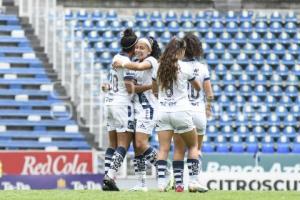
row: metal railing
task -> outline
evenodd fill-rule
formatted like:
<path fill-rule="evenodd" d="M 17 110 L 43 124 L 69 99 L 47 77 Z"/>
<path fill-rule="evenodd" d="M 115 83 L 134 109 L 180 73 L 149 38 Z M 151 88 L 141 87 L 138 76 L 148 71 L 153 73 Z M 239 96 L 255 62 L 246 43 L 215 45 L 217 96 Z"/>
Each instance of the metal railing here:
<path fill-rule="evenodd" d="M 88 42 L 81 38 L 76 37 L 75 32 L 75 23 L 65 21 L 65 12 L 63 7 L 57 5 L 55 0 L 17 0 L 17 4 L 19 7 L 19 15 L 22 17 L 28 17 L 36 35 L 40 40 L 45 52 L 49 57 L 54 69 L 58 74 L 61 83 L 66 89 L 68 96 L 75 105 L 77 114 L 77 121 L 81 126 L 89 128 L 90 132 L 94 134 L 97 142 L 99 143 L 99 147 L 104 147 L 103 138 L 106 123 L 103 109 L 104 95 L 100 89 L 105 73 L 98 69 L 99 64 L 95 63 L 95 54 L 94 50 L 86 48 Z M 67 97 L 59 97 L 63 98 Z"/>

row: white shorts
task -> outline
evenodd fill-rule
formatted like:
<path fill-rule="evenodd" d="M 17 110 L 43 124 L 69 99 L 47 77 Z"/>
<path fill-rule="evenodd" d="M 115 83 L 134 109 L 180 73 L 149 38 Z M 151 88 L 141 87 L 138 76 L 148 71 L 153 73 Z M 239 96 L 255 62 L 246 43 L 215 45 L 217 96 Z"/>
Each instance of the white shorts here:
<path fill-rule="evenodd" d="M 143 119 L 136 119 L 136 130 L 135 132 L 143 133 L 151 135 L 156 125 L 156 121 L 155 120 Z"/>
<path fill-rule="evenodd" d="M 156 131 L 160 131 L 173 130 L 175 134 L 176 133 L 183 133 L 188 132 L 194 129 L 195 127 L 193 123 L 192 114 L 192 112 L 190 111 L 181 111 L 177 112 L 158 112 L 157 120 Z"/>
<path fill-rule="evenodd" d="M 108 105 L 107 108 L 107 130 L 109 131 L 124 132 L 128 131 L 129 132 L 134 132 L 134 118 L 133 107 L 131 106 L 122 106 Z"/>
<path fill-rule="evenodd" d="M 193 111 L 192 114 L 194 124 L 196 128 L 197 134 L 200 135 L 205 135 L 206 133 L 206 127 L 207 123 L 206 114 L 205 112 L 197 112 Z"/>

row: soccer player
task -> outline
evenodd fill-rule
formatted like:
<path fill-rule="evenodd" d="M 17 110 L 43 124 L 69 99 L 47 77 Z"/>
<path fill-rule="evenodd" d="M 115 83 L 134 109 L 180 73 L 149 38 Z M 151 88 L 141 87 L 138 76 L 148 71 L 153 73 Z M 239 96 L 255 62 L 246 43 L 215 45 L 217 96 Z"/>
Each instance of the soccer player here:
<path fill-rule="evenodd" d="M 111 69 L 110 73 L 110 85 L 111 87 L 105 101 L 105 105 L 107 106 L 107 126 L 109 133 L 109 138 L 110 144 L 105 153 L 105 176 L 103 180 L 104 188 L 111 191 L 120 191 L 115 182 L 116 174 L 121 166 L 126 155 L 126 153 L 133 137 L 134 127 L 134 114 L 132 100 L 134 73 L 126 69 L 120 68 L 118 69 Z M 117 59 L 127 63 L 134 54 L 134 50 L 138 39 L 132 29 L 126 29 L 124 32 L 120 42 L 121 43 L 122 51 L 118 54 L 114 56 L 113 61 Z"/>
<path fill-rule="evenodd" d="M 152 164 L 156 164 L 157 154 L 155 149 L 149 145 L 149 137 L 152 133 L 156 123 L 154 116 L 156 114 L 157 100 L 152 91 L 152 75 L 153 71 L 157 71 L 158 64 L 157 61 L 161 53 L 161 51 L 156 40 L 153 38 L 142 38 L 138 40 L 135 49 L 135 55 L 138 59 L 138 62 L 124 62 L 117 59 L 113 64 L 116 68 L 123 67 L 132 70 L 136 70 L 136 79 L 135 92 L 136 94 L 134 99 L 135 117 L 136 124 L 135 141 L 134 150 L 135 148 L 135 157 L 134 161 L 135 165 L 135 171 L 138 176 L 138 184 L 130 190 L 135 191 L 147 191 L 146 182 L 145 184 L 146 174 L 146 160 Z"/>
<path fill-rule="evenodd" d="M 194 125 L 195 125 L 198 136 L 199 163 L 199 165 L 201 170 L 201 149 L 203 140 L 203 136 L 206 131 L 207 118 L 211 116 L 211 105 L 213 98 L 213 94 L 207 65 L 200 63 L 199 60 L 203 53 L 201 43 L 197 37 L 191 33 L 187 33 L 183 39 L 186 42 L 187 46 L 184 59 L 182 61 L 188 65 L 194 71 L 194 75 L 199 82 L 200 80 L 201 86 L 204 90 L 197 91 L 189 82 L 188 87 L 189 99 L 193 108 L 193 113 L 192 111 Z M 175 134 L 174 139 L 175 148 L 174 153 L 174 159 L 177 163 L 177 166 L 173 166 L 174 174 L 176 180 L 175 183 L 177 187 L 183 187 L 182 179 L 176 179 L 176 176 L 182 176 L 179 174 L 183 174 L 184 164 L 185 145 L 182 139 Z M 206 192 L 209 190 L 204 186 L 199 183 L 197 192 Z M 188 162 L 188 168 L 192 167 Z M 204 101 L 206 96 L 206 102 Z"/>
<path fill-rule="evenodd" d="M 190 177 L 189 184 L 190 192 L 197 189 L 199 165 L 197 142 L 197 136 L 194 127 L 192 116 L 191 105 L 189 101 L 187 89 L 187 83 L 190 82 L 196 90 L 200 90 L 200 82 L 196 80 L 191 67 L 184 62 L 179 61 L 185 56 L 186 44 L 182 39 L 173 38 L 167 45 L 160 59 L 159 67 L 157 73 L 153 73 L 153 91 L 158 93 L 158 120 L 156 130 L 158 131 L 159 145 L 159 150 L 157 163 L 158 177 L 158 187 L 159 191 L 166 191 L 167 184 L 168 182 L 166 176 L 167 160 L 173 135 L 177 135 L 182 138 L 188 150 L 188 164 L 192 166 L 189 170 Z M 176 192 L 182 192 L 184 188 L 176 188 Z M 177 166 L 176 160 L 173 166 Z M 184 177 L 177 177 L 182 179 Z"/>

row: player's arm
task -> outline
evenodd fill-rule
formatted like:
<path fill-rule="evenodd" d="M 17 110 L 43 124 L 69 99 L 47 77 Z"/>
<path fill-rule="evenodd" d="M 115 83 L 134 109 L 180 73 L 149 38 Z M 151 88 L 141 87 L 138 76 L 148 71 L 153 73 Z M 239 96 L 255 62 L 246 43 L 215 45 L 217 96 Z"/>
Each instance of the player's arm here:
<path fill-rule="evenodd" d="M 157 96 L 158 98 L 158 87 L 157 83 L 155 79 L 152 79 L 152 91 L 156 98 Z"/>
<path fill-rule="evenodd" d="M 141 93 L 148 90 L 152 89 L 152 84 L 148 85 L 134 85 L 134 92 L 137 93 Z"/>
<path fill-rule="evenodd" d="M 149 61 L 145 61 L 138 63 L 139 62 L 123 61 L 119 60 L 115 60 L 113 63 L 113 67 L 116 68 L 125 68 L 130 70 L 141 71 L 149 69 L 153 68 L 152 67 L 151 63 Z"/>
<path fill-rule="evenodd" d="M 195 90 L 200 91 L 201 89 L 201 85 L 200 81 L 199 81 L 194 78 L 190 79 L 189 81 Z"/>
<path fill-rule="evenodd" d="M 101 86 L 102 91 L 104 92 L 108 92 L 111 88 L 110 84 L 108 83 L 103 83 Z"/>
<path fill-rule="evenodd" d="M 212 110 L 212 104 L 214 100 L 214 96 L 210 80 L 209 79 L 205 79 L 203 85 L 206 98 L 206 106 L 205 104 L 206 109 L 206 113 L 207 117 L 209 117 L 213 114 L 211 112 Z"/>

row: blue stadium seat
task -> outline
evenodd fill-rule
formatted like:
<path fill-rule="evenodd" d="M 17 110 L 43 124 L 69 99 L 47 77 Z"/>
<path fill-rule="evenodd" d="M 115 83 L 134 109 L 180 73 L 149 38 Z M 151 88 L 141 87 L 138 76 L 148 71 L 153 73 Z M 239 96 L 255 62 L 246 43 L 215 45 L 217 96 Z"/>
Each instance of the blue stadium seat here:
<path fill-rule="evenodd" d="M 227 135 L 227 137 L 233 134 L 233 129 L 231 125 L 224 125 L 221 130 L 222 136 L 225 136 L 226 137 Z M 226 121 L 231 118 L 228 116 L 226 114 L 224 118 L 226 119 L 223 121 Z M 225 138 L 223 137 L 222 138 L 222 140 L 219 140 L 218 138 L 218 142 L 225 142 Z M 221 115 L 221 119 L 223 119 L 223 118 Z M 228 119 L 226 118 L 228 117 Z"/>
<path fill-rule="evenodd" d="M 270 17 L 270 21 L 273 22 L 280 22 L 280 24 L 283 20 L 283 18 L 281 14 L 277 11 L 276 11 L 272 13 Z"/>
<path fill-rule="evenodd" d="M 160 34 L 161 34 L 165 31 L 167 31 L 167 30 L 164 23 L 161 21 L 156 21 L 153 23 L 152 30 L 159 33 Z"/>
<path fill-rule="evenodd" d="M 221 153 L 225 153 L 229 152 L 228 144 L 224 143 L 217 143 L 216 146 L 216 152 Z"/>
<path fill-rule="evenodd" d="M 282 105 L 279 105 L 278 108 L 277 106 L 275 111 L 278 116 L 282 117 L 287 115 L 288 113 L 288 111 L 286 107 Z"/>
<path fill-rule="evenodd" d="M 282 64 L 287 66 L 290 67 L 294 66 L 295 64 L 295 60 L 293 56 L 289 53 L 285 53 L 283 57 L 281 63 L 282 61 Z"/>
<path fill-rule="evenodd" d="M 235 117 L 238 113 L 237 106 L 234 104 L 230 104 L 226 109 L 226 111 L 230 117 Z M 231 84 L 230 86 L 232 86 Z M 235 94 L 236 96 L 236 93 Z"/>
<path fill-rule="evenodd" d="M 116 20 L 115 20 L 111 22 L 110 29 L 113 33 L 117 34 L 124 29 L 123 28 L 123 27 L 120 21 Z"/>
<path fill-rule="evenodd" d="M 233 11 L 228 11 L 225 17 L 225 21 L 228 23 L 229 22 L 239 22 L 239 19 L 238 14 Z"/>
<path fill-rule="evenodd" d="M 219 42 L 218 42 L 214 45 L 213 49 L 214 53 L 219 55 L 224 54 L 225 48 L 223 44 Z"/>
<path fill-rule="evenodd" d="M 117 53 L 121 51 L 121 47 L 119 42 L 115 41 L 111 43 L 110 43 L 107 49 L 107 51 L 110 51 L 112 53 Z"/>
<path fill-rule="evenodd" d="M 292 147 L 292 151 L 290 152 L 295 153 L 300 153 L 300 143 L 294 143 Z"/>
<path fill-rule="evenodd" d="M 280 43 L 276 43 L 274 47 L 273 48 L 273 52 L 278 55 L 280 56 L 284 55 L 284 54 L 286 50 L 284 46 Z"/>
<path fill-rule="evenodd" d="M 105 15 L 105 19 L 109 21 L 112 21 L 117 20 L 118 17 L 116 11 L 114 10 L 109 10 Z"/>
<path fill-rule="evenodd" d="M 211 28 L 212 32 L 219 34 L 223 32 L 224 28 L 223 24 L 219 21 L 216 21 L 211 24 Z"/>
<path fill-rule="evenodd" d="M 206 42 L 202 42 L 202 48 L 204 52 L 205 56 L 206 55 L 210 52 L 211 52 L 211 48 L 210 47 Z"/>
<path fill-rule="evenodd" d="M 279 116 L 275 113 L 272 113 L 272 114 L 268 116 L 268 124 L 271 125 L 277 125 L 281 124 Z"/>
<path fill-rule="evenodd" d="M 221 62 L 225 65 L 233 65 L 234 63 L 234 62 L 233 58 L 231 54 L 227 52 L 225 52 L 222 56 Z"/>
<path fill-rule="evenodd" d="M 277 153 L 281 153 L 285 154 L 286 153 L 290 153 L 290 145 L 286 143 L 277 143 Z"/>
<path fill-rule="evenodd" d="M 292 73 L 298 76 L 300 75 L 300 65 L 294 65 L 293 70 L 292 68 Z"/>
<path fill-rule="evenodd" d="M 267 64 L 264 64 L 261 69 L 261 73 L 266 76 L 271 76 L 273 74 L 273 70 L 271 66 Z"/>
<path fill-rule="evenodd" d="M 265 124 L 264 121 L 264 116 L 258 113 L 256 113 L 252 118 L 251 122 L 253 126 L 261 126 Z"/>
<path fill-rule="evenodd" d="M 219 63 L 218 58 L 216 54 L 212 52 L 210 52 L 210 53 L 206 55 L 205 60 L 206 58 L 206 63 L 209 65 L 215 65 Z"/>
<path fill-rule="evenodd" d="M 227 72 L 223 80 L 223 83 L 226 85 L 231 84 L 235 84 L 236 81 L 234 77 L 231 73 Z"/>
<path fill-rule="evenodd" d="M 207 153 L 215 152 L 214 151 L 214 149 L 213 145 L 212 145 L 208 143 L 203 143 L 202 148 L 202 152 Z"/>
<path fill-rule="evenodd" d="M 237 116 L 236 117 L 236 121 L 235 122 L 237 126 L 241 126 L 246 125 L 248 124 L 248 120 L 247 116 L 246 116 L 242 114 L 241 114 Z"/>
<path fill-rule="evenodd" d="M 103 13 L 102 12 L 98 10 L 94 10 L 91 14 L 91 18 L 94 20 L 104 19 L 103 18 Z"/>
<path fill-rule="evenodd" d="M 247 22 L 245 21 L 251 22 L 253 17 L 253 13 L 249 12 L 251 11 L 243 10 L 240 15 L 239 18 L 240 21 L 243 22 Z"/>
<path fill-rule="evenodd" d="M 248 101 L 250 102 L 248 102 L 242 107 L 242 111 L 243 113 L 246 117 L 250 117 L 254 115 L 255 111 L 254 108 L 254 104 L 253 106 L 252 102 Z"/>
<path fill-rule="evenodd" d="M 108 25 L 106 21 L 104 20 L 99 20 L 96 24 L 97 31 L 98 30 L 103 32 L 107 31 L 109 26 Z"/>
<path fill-rule="evenodd" d="M 267 31 L 268 26 L 267 26 L 266 22 L 260 21 L 256 23 L 255 27 L 255 31 L 261 35 L 264 35 Z"/>
<path fill-rule="evenodd" d="M 150 23 L 151 22 L 146 21 L 142 21 L 140 22 L 139 22 L 138 26 L 140 31 L 142 32 L 146 32 L 150 31 L 151 26 Z"/>
<path fill-rule="evenodd" d="M 267 91 L 266 87 L 263 85 L 256 85 L 254 91 L 255 91 L 255 95 L 260 96 L 261 96 L 261 97 L 266 95 Z"/>
<path fill-rule="evenodd" d="M 290 11 L 289 10 L 288 14 L 285 15 L 285 22 L 292 22 L 296 23 L 298 20 L 297 21 L 297 17 L 295 13 L 296 12 Z"/>
<path fill-rule="evenodd" d="M 264 75 L 260 74 L 258 74 L 255 78 L 255 83 L 261 85 L 266 85 L 267 83 L 266 77 Z"/>
<path fill-rule="evenodd" d="M 213 91 L 215 96 L 219 96 L 221 94 L 222 90 L 218 84 L 213 84 L 212 88 L 213 86 Z"/>
<path fill-rule="evenodd" d="M 240 125 L 237 129 L 237 134 L 241 136 L 245 136 L 249 134 L 250 132 L 247 126 L 243 125 L 241 127 Z"/>
<path fill-rule="evenodd" d="M 153 11 L 150 16 L 150 20 L 151 22 L 158 21 L 163 21 L 161 13 L 158 11 Z"/>
<path fill-rule="evenodd" d="M 171 39 L 172 38 L 172 34 L 169 32 L 167 31 L 163 33 L 160 38 L 160 41 L 164 43 L 168 43 Z"/>
<path fill-rule="evenodd" d="M 213 32 L 209 31 L 205 36 L 205 42 L 211 45 L 215 45 L 217 42 L 217 38 L 215 34 Z"/>
<path fill-rule="evenodd" d="M 288 49 L 289 53 L 295 56 L 300 55 L 300 48 L 298 44 L 294 44 L 294 43 L 290 45 Z"/>
<path fill-rule="evenodd" d="M 228 52 L 234 56 L 238 55 L 241 51 L 241 50 L 238 44 L 234 42 L 233 42 L 229 45 L 228 50 Z"/>
<path fill-rule="evenodd" d="M 274 147 L 272 143 L 262 143 L 261 150 L 262 153 L 270 153 L 271 154 L 275 152 Z"/>
<path fill-rule="evenodd" d="M 220 42 L 226 45 L 228 45 L 232 43 L 233 42 L 232 39 L 231 35 L 227 32 L 224 32 L 220 35 L 219 40 Z"/>
<path fill-rule="evenodd" d="M 187 32 L 191 32 L 195 30 L 194 25 L 191 21 L 185 21 L 182 25 L 181 27 L 183 31 Z"/>
<path fill-rule="evenodd" d="M 260 104 L 260 107 L 259 105 L 257 109 L 258 113 L 262 116 L 266 116 L 269 115 L 270 111 L 270 110 L 269 106 L 271 106 L 275 104 L 276 103 L 274 99 L 274 96 L 273 99 L 272 97 L 273 101 L 269 99 L 264 101 L 267 101 L 272 102 L 268 105 L 266 104 Z M 267 98 L 269 97 L 271 96 L 267 96 Z"/>
<path fill-rule="evenodd" d="M 237 105 L 244 105 L 245 101 L 245 97 L 240 95 L 237 95 L 234 99 L 234 103 Z"/>
<path fill-rule="evenodd" d="M 248 40 L 248 41 L 254 45 L 258 45 L 261 44 L 262 40 L 260 35 L 256 32 L 252 32 L 249 37 Z"/>
<path fill-rule="evenodd" d="M 211 21 L 213 22 L 218 21 L 222 21 L 223 20 L 223 16 L 222 15 L 219 11 L 215 10 L 214 10 L 211 15 Z M 209 13 L 207 12 L 206 12 L 207 14 Z"/>
<path fill-rule="evenodd" d="M 165 19 L 166 22 L 177 22 L 178 20 L 177 19 L 177 15 L 175 11 L 171 10 L 169 10 L 166 14 L 164 19 Z"/>
<path fill-rule="evenodd" d="M 210 135 L 218 135 L 218 130 L 215 126 L 209 125 L 207 127 L 207 134 Z"/>
<path fill-rule="evenodd" d="M 270 94 L 276 97 L 278 97 L 282 96 L 282 94 L 283 92 L 281 87 L 277 85 L 273 85 L 272 87 L 271 85 L 270 91 L 269 89 Z"/>
<path fill-rule="evenodd" d="M 271 53 L 268 57 L 266 61 L 267 64 L 272 66 L 277 65 L 278 65 L 279 61 L 279 59 L 277 55 L 273 53 Z"/>
<path fill-rule="evenodd" d="M 78 12 L 77 10 L 76 17 L 78 19 L 84 20 L 88 19 L 89 15 L 88 17 L 88 12 L 86 10 L 82 9 L 81 8 Z"/>
<path fill-rule="evenodd" d="M 290 43 L 290 38 L 289 34 L 288 34 L 283 30 L 280 34 L 277 39 L 279 43 L 286 45 L 289 45 Z"/>
<path fill-rule="evenodd" d="M 284 123 L 285 125 L 296 126 L 298 122 L 297 123 L 296 117 L 293 116 L 295 115 L 289 114 L 285 116 Z"/>
<path fill-rule="evenodd" d="M 210 28 L 207 22 L 205 21 L 199 21 L 196 25 L 196 31 L 200 32 L 203 36 L 204 34 L 205 36 L 206 32 L 207 34 Z"/>
<path fill-rule="evenodd" d="M 221 96 L 220 94 L 219 102 L 223 105 L 229 105 L 230 102 L 228 97 L 226 95 L 222 94 Z"/>
<path fill-rule="evenodd" d="M 230 21 L 232 22 L 227 23 L 226 27 L 226 31 L 229 33 L 233 36 L 234 34 L 238 33 L 239 29 L 239 28 L 236 22 Z"/>
<path fill-rule="evenodd" d="M 184 10 L 182 14 L 180 16 L 180 21 L 183 22 L 189 21 L 187 22 L 193 21 L 193 17 L 192 13 L 188 10 Z"/>
<path fill-rule="evenodd" d="M 244 33 L 240 32 L 238 32 L 235 36 L 235 38 L 234 39 L 237 44 L 241 46 L 240 47 L 244 45 L 247 41 L 246 36 Z"/>
<path fill-rule="evenodd" d="M 240 88 L 240 94 L 242 94 L 244 96 L 250 96 L 252 94 L 252 90 L 250 86 L 248 85 L 242 85 Z"/>
<path fill-rule="evenodd" d="M 197 13 L 196 12 L 195 19 L 196 22 L 207 21 L 208 19 L 207 15 L 204 13 L 206 12 L 200 11 Z"/>
<path fill-rule="evenodd" d="M 292 22 L 288 22 L 288 24 L 287 22 L 285 26 L 285 30 L 289 35 L 290 33 L 290 36 L 296 33 L 299 33 L 298 30 L 296 23 Z"/>
<path fill-rule="evenodd" d="M 179 24 L 175 21 L 171 21 L 171 23 L 170 21 L 168 25 L 168 29 L 171 33 L 175 33 L 179 32 L 180 28 Z"/>
<path fill-rule="evenodd" d="M 270 29 L 271 33 L 275 33 L 276 34 L 281 32 L 282 31 L 282 27 L 281 22 L 273 22 L 272 24 L 271 22 Z"/>
<path fill-rule="evenodd" d="M 244 72 L 243 71 L 240 65 L 236 63 L 234 63 L 230 68 L 230 72 L 234 75 L 240 75 Z"/>
<path fill-rule="evenodd" d="M 299 91 L 296 86 L 291 85 L 287 87 L 285 91 L 285 93 L 286 95 L 291 97 L 295 97 L 299 96 Z"/>
<path fill-rule="evenodd" d="M 259 47 L 258 52 L 264 56 L 265 57 L 266 57 L 272 52 L 268 44 L 264 43 L 262 43 Z"/>
<path fill-rule="evenodd" d="M 236 153 L 244 153 L 245 149 L 244 144 L 242 143 L 231 143 L 231 152 Z"/>
<path fill-rule="evenodd" d="M 269 32 L 267 32 L 263 38 L 263 41 L 268 44 L 271 45 L 273 45 L 277 42 L 276 37 L 273 33 Z"/>
<path fill-rule="evenodd" d="M 291 110 L 294 112 L 292 114 L 296 117 L 300 117 L 300 105 L 294 104 L 296 105 L 292 105 L 291 108 Z"/>
<path fill-rule="evenodd" d="M 263 22 L 267 23 L 269 20 L 266 13 L 264 12 L 258 12 L 257 14 L 256 12 L 255 19 L 257 22 Z"/>
<path fill-rule="evenodd" d="M 231 97 L 236 95 L 236 87 L 233 85 L 227 85 L 225 88 L 225 93 L 229 96 Z"/>
<path fill-rule="evenodd" d="M 252 23 L 248 21 L 244 22 L 242 22 L 240 26 L 240 30 L 244 33 L 248 34 L 252 32 L 252 31 L 253 30 Z"/>
<path fill-rule="evenodd" d="M 224 64 L 220 63 L 215 67 L 215 73 L 218 75 L 225 75 L 227 71 L 226 66 Z"/>
<path fill-rule="evenodd" d="M 250 43 L 246 43 L 243 48 L 245 54 L 246 53 L 248 55 L 254 55 L 252 54 L 256 53 L 256 49 L 254 45 Z"/>
<path fill-rule="evenodd" d="M 288 85 L 297 85 L 298 84 L 300 80 L 299 80 L 298 76 L 297 76 L 294 74 L 289 74 L 287 78 L 286 83 Z"/>
<path fill-rule="evenodd" d="M 247 143 L 246 146 L 246 152 L 249 153 L 257 153 L 258 151 L 258 144 L 256 143 Z"/>
<path fill-rule="evenodd" d="M 250 83 L 252 82 L 250 77 L 247 73 L 243 73 L 239 78 L 239 84 L 244 85 L 252 84 Z"/>
<path fill-rule="evenodd" d="M 135 20 L 138 21 L 144 21 L 148 19 L 148 16 L 146 12 L 142 10 L 139 9 L 135 14 Z"/>
<path fill-rule="evenodd" d="M 257 137 L 261 137 L 265 135 L 266 134 L 263 128 L 261 127 L 263 126 L 254 126 L 253 129 L 252 133 Z"/>
<path fill-rule="evenodd" d="M 246 55 L 248 54 L 246 54 L 242 52 L 242 53 L 239 54 L 236 59 L 237 64 L 242 65 L 240 66 L 244 66 L 248 64 L 249 60 L 248 56 Z"/>
<path fill-rule="evenodd" d="M 262 55 L 257 53 L 255 53 L 252 57 L 252 64 L 259 65 L 265 64 L 264 63 L 264 59 Z"/>

